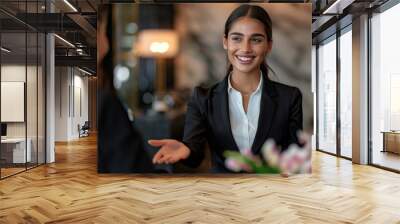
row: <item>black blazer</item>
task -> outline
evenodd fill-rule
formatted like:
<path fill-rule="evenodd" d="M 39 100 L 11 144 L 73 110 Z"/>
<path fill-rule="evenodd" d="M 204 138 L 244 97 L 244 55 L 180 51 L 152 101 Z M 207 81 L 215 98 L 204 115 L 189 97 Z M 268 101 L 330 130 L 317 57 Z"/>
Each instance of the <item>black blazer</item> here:
<path fill-rule="evenodd" d="M 98 92 L 99 101 L 98 114 L 98 153 L 97 157 L 98 161 L 98 173 L 140 173 L 155 172 L 151 159 L 146 151 L 143 139 L 139 132 L 134 128 L 128 117 L 127 113 L 122 104 L 116 95 L 107 89 L 103 89 Z"/>
<path fill-rule="evenodd" d="M 191 151 L 190 156 L 181 162 L 191 167 L 198 167 L 204 158 L 205 143 L 208 142 L 211 152 L 212 166 L 213 172 L 229 172 L 225 167 L 224 163 L 225 159 L 222 153 L 226 150 L 234 150 L 239 151 L 231 130 L 229 114 L 228 95 L 228 75 L 224 80 L 207 89 L 196 87 L 187 108 L 183 142 Z M 302 111 L 302 95 L 298 88 L 289 86 L 272 81 L 263 73 L 263 83 L 258 126 L 255 138 L 251 149 L 254 154 L 259 155 L 263 144 L 266 140 L 271 138 L 285 150 L 291 143 L 298 143 L 297 132 L 302 129 L 303 118 Z"/>

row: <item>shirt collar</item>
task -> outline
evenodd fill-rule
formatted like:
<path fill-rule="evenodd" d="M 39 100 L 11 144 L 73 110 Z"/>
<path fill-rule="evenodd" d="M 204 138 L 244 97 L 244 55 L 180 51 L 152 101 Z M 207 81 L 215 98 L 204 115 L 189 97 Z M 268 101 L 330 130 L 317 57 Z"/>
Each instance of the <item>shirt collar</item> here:
<path fill-rule="evenodd" d="M 260 71 L 260 79 L 257 89 L 251 94 L 254 94 L 260 91 L 261 89 L 261 87 L 263 82 L 263 78 L 262 71 Z M 237 91 L 236 88 L 235 90 L 231 84 L 230 77 L 231 79 L 231 74 L 230 72 L 228 79 L 228 93 L 232 91 L 230 90 L 233 90 Z"/>

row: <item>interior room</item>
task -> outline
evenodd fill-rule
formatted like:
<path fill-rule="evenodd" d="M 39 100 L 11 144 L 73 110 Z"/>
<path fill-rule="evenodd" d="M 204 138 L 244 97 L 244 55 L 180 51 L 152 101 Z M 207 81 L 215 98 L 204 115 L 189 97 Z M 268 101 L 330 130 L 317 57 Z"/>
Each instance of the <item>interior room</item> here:
<path fill-rule="evenodd" d="M 44 147 L 45 125 L 44 105 L 45 89 L 45 76 L 43 68 L 45 63 L 44 52 L 44 35 L 32 29 L 16 30 L 9 32 L 2 32 L 1 37 L 1 42 L 4 50 L 1 51 L 1 114 L 2 136 L 1 172 L 4 177 L 35 167 L 45 162 L 45 151 Z"/>
<path fill-rule="evenodd" d="M 285 223 L 400 223 L 400 193 L 400 102 L 396 97 L 400 92 L 399 38 L 400 4 L 398 0 L 355 0 L 233 1 L 211 1 L 195 3 L 156 1 L 103 0 L 1 0 L 0 5 L 0 113 L 1 134 L 0 155 L 0 223 Z M 280 166 L 284 153 L 254 155 L 238 148 L 235 158 L 254 159 L 254 167 L 238 165 L 228 173 L 213 173 L 214 155 L 209 142 L 203 147 L 205 154 L 200 166 L 193 169 L 183 162 L 190 154 L 178 158 L 183 161 L 158 164 L 155 156 L 163 146 L 150 146 L 149 139 L 183 140 L 189 131 L 187 112 L 201 104 L 193 99 L 196 86 L 211 86 L 227 77 L 229 57 L 223 43 L 224 23 L 233 9 L 245 4 L 262 6 L 272 16 L 273 38 L 273 53 L 259 60 L 268 63 L 274 71 L 268 79 L 259 79 L 261 84 L 277 82 L 298 88 L 302 98 L 302 129 L 310 134 L 304 144 L 293 144 L 291 152 L 306 148 L 302 155 L 309 159 L 307 173 L 298 167 L 295 173 L 285 173 L 280 170 L 256 169 L 259 164 L 264 165 L 275 159 Z M 113 163 L 130 167 L 126 160 L 152 164 L 159 172 L 99 172 L 100 158 L 114 159 Z M 224 120 L 232 123 L 228 112 L 211 128 L 211 119 L 196 123 L 210 127 L 203 130 L 206 135 L 212 135 L 224 126 Z M 219 141 L 230 139 L 238 146 L 235 136 L 240 128 L 234 129 Z M 252 36 L 244 47 L 251 54 L 256 52 L 250 45 L 259 42 Z M 265 108 L 286 105 L 287 100 L 268 104 Z M 260 123 L 262 128 L 281 119 L 270 119 Z M 125 153 L 113 158 L 111 152 L 116 148 Z M 252 56 L 237 56 L 244 63 Z M 235 167 L 224 158 L 221 163 Z M 226 85 L 226 97 L 231 92 Z M 224 104 L 215 104 L 220 109 Z"/>

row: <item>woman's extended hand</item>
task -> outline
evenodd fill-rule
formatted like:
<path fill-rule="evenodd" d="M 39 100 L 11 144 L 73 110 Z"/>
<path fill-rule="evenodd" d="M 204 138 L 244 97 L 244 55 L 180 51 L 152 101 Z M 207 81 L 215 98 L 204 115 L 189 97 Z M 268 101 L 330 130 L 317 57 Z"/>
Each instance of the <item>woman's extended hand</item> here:
<path fill-rule="evenodd" d="M 178 162 L 180 160 L 188 158 L 190 154 L 190 149 L 182 143 L 176 140 L 170 139 L 164 139 L 160 140 L 149 140 L 148 142 L 151 146 L 156 147 L 161 147 L 159 151 L 154 155 L 153 159 L 153 163 L 156 164 L 170 164 Z"/>

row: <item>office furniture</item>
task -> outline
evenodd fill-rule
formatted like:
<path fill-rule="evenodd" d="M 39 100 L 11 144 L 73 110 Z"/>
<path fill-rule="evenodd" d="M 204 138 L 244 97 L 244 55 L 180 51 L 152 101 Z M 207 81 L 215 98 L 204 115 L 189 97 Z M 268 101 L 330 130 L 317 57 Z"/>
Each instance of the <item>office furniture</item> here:
<path fill-rule="evenodd" d="M 5 123 L 1 123 L 1 136 L 2 138 L 7 136 L 7 124 Z"/>
<path fill-rule="evenodd" d="M 32 140 L 28 137 L 25 142 L 25 138 L 7 138 L 1 140 L 1 149 L 2 147 L 1 159 L 5 161 L 5 163 L 9 164 L 11 163 L 16 164 L 28 162 L 31 162 L 31 156 L 32 156 L 31 152 Z M 24 146 L 27 144 L 27 147 Z M 25 150 L 26 147 L 26 152 Z"/>
<path fill-rule="evenodd" d="M 82 137 L 87 137 L 89 134 L 90 124 L 89 126 L 89 121 L 85 121 L 84 125 L 80 126 L 78 123 L 78 128 L 79 138 Z"/>
<path fill-rule="evenodd" d="M 398 154 L 400 154 L 400 131 L 392 131 L 388 132 L 380 132 L 383 133 L 383 151 L 381 152 L 390 152 Z"/>

